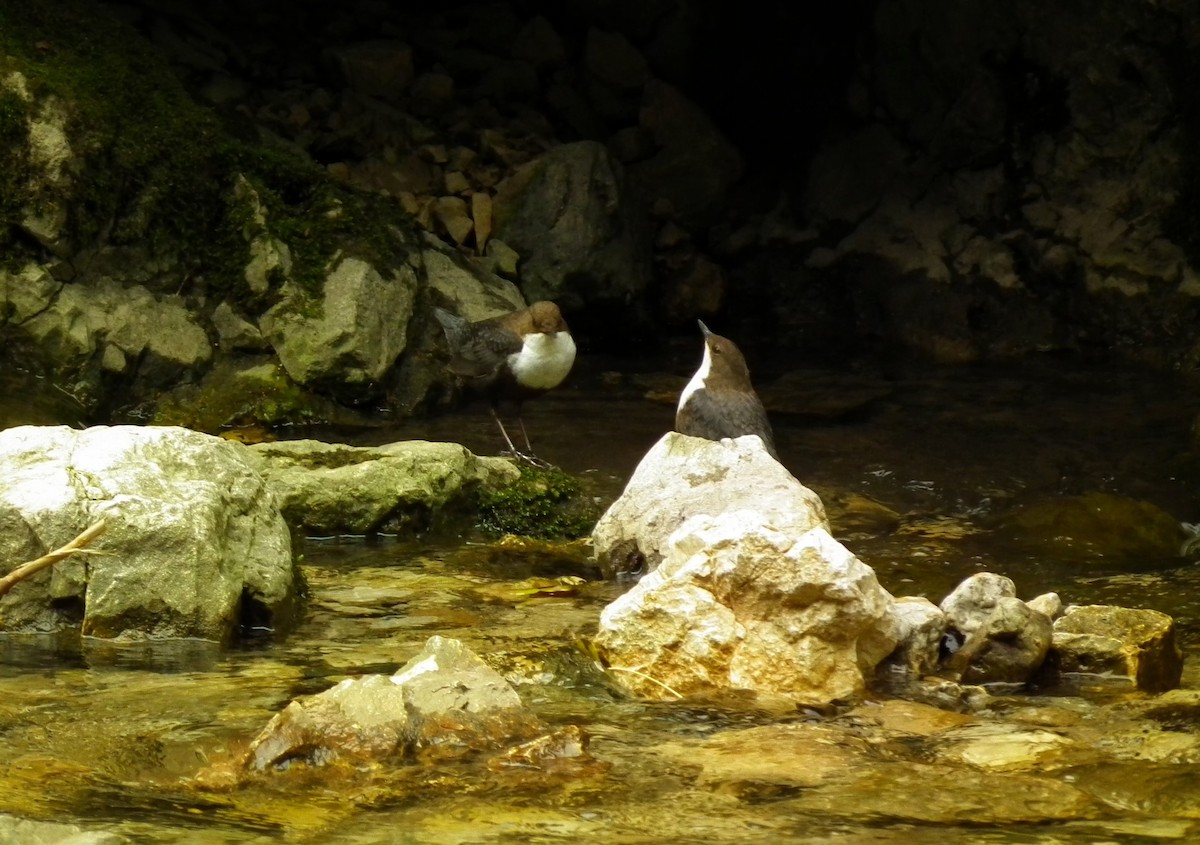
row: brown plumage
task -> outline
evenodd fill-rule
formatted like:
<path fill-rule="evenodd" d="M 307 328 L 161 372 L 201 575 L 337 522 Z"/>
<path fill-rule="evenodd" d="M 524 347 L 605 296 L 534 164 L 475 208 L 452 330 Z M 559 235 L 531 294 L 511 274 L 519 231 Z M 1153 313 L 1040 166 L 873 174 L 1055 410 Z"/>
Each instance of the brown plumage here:
<path fill-rule="evenodd" d="M 761 438 L 768 453 L 778 460 L 769 419 L 764 407 L 753 387 L 744 357 L 736 345 L 729 339 L 712 333 L 703 322 L 698 322 L 704 336 L 704 353 L 701 365 L 681 394 L 677 409 L 675 430 L 680 433 L 713 440 L 756 434 Z"/>
<path fill-rule="evenodd" d="M 515 456 L 533 460 L 532 449 L 520 415 L 522 403 L 558 386 L 568 374 L 574 361 L 576 349 L 568 327 L 554 302 L 539 301 L 524 309 L 474 322 L 470 322 L 441 308 L 434 308 L 434 314 L 442 325 L 452 356 L 447 369 L 462 380 L 465 388 L 486 398 L 506 443 Z M 499 416 L 498 405 L 505 401 L 514 402 L 528 453 L 520 453 L 514 446 Z"/>

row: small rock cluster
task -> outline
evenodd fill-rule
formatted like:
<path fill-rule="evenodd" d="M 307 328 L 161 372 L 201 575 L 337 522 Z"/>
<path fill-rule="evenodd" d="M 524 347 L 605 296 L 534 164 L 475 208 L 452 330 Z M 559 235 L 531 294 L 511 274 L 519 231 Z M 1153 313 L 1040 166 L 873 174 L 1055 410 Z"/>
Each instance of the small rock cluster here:
<path fill-rule="evenodd" d="M 563 763 L 585 769 L 597 765 L 587 752 L 588 736 L 575 726 L 553 730 L 522 704 L 521 698 L 507 681 L 459 641 L 434 635 L 417 654 L 392 675 L 370 675 L 348 678 L 321 693 L 292 701 L 271 719 L 237 762 L 213 766 L 197 774 L 196 783 L 205 789 L 231 789 L 258 773 L 283 771 L 295 767 L 316 768 L 361 767 L 390 760 L 414 760 L 430 764 L 489 753 L 489 767 L 539 769 Z"/>

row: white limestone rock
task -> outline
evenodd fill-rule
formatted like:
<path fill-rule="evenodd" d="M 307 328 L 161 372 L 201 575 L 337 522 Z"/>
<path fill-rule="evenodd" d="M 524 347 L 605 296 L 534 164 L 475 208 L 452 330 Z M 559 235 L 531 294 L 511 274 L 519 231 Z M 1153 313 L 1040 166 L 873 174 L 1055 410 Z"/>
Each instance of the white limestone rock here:
<path fill-rule="evenodd" d="M 830 529 L 821 500 L 767 453 L 757 435 L 714 441 L 670 432 L 658 441 L 642 459 L 623 492 L 597 523 L 592 535 L 596 560 L 606 576 L 653 570 L 665 556 L 668 537 L 689 518 L 704 514 L 715 516 L 736 510 L 746 512 L 749 526 L 760 523 L 794 538 L 814 528 Z"/>
<path fill-rule="evenodd" d="M 780 531 L 761 512 L 736 509 L 716 515 L 693 516 L 667 539 L 663 563 L 602 612 L 596 643 L 621 682 L 638 695 L 659 699 L 723 689 L 748 689 L 812 703 L 825 703 L 854 697 L 864 691 L 865 675 L 895 648 L 899 634 L 892 612 L 892 597 L 878 583 L 874 572 L 817 525 L 804 532 Z"/>
<path fill-rule="evenodd" d="M 292 610 L 297 583 L 288 528 L 264 479 L 241 459 L 240 447 L 219 438 L 181 428 L 121 426 L 88 428 L 22 426 L 0 432 L 0 572 L 62 545 L 103 517 L 108 529 L 93 545 L 106 554 L 72 557 L 17 583 L 0 601 L 0 631 L 45 631 L 82 625 L 83 635 L 105 639 L 180 638 L 227 641 L 239 622 L 239 613 L 252 603 L 268 624 L 285 623 Z"/>

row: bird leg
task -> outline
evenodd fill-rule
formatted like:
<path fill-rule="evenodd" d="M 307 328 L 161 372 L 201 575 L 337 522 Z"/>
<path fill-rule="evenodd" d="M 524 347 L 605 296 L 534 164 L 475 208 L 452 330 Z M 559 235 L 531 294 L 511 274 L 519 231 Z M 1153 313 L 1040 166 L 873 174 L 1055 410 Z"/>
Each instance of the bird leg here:
<path fill-rule="evenodd" d="M 533 454 L 533 450 L 525 427 L 523 421 L 523 419 L 518 412 L 518 422 L 520 426 L 523 437 L 527 447 L 527 453 L 532 456 Z"/>
<path fill-rule="evenodd" d="M 516 449 L 509 436 L 494 405 L 491 409 L 492 415 L 496 422 L 507 445 L 511 454 L 515 456 L 521 455 Z"/>
<path fill-rule="evenodd" d="M 518 417 L 526 444 L 528 452 L 523 453 L 516 449 L 494 405 L 491 412 L 509 449 L 509 453 L 515 458 L 536 467 L 547 468 L 551 465 L 533 455 L 531 445 L 522 420 Z"/>
<path fill-rule="evenodd" d="M 535 456 L 527 433 L 523 422 L 523 418 L 518 414 L 518 421 L 521 428 L 521 431 L 527 447 L 527 453 L 522 456 L 527 462 L 534 466 L 544 469 L 550 469 L 553 465 L 546 461 Z"/>

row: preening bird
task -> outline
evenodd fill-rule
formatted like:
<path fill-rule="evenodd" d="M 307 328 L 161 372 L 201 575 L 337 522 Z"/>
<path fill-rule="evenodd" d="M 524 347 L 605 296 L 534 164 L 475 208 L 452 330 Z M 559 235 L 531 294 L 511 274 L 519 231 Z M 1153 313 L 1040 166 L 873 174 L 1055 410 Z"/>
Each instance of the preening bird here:
<path fill-rule="evenodd" d="M 558 387 L 570 372 L 576 353 L 575 343 L 557 305 L 549 301 L 538 301 L 524 309 L 474 322 L 470 322 L 442 308 L 435 308 L 434 313 L 443 328 L 452 356 L 447 370 L 462 380 L 465 388 L 486 398 L 507 446 L 514 456 L 537 463 L 521 415 L 522 402 Z M 526 449 L 524 454 L 516 449 L 501 420 L 498 407 L 505 400 L 514 403 Z"/>

